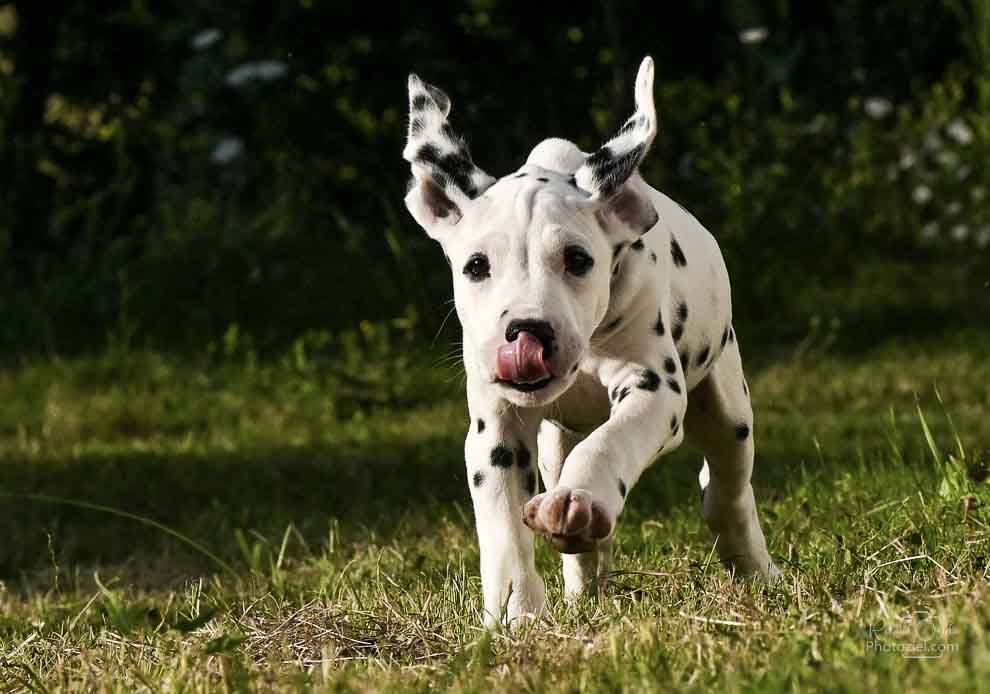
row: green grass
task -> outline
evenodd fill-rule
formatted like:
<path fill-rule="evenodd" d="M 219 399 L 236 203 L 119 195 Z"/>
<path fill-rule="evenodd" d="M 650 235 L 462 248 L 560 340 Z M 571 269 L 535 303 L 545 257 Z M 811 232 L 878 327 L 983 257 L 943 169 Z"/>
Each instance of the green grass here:
<path fill-rule="evenodd" d="M 141 352 L 67 361 L 29 361 L 0 373 L 0 493 L 15 495 L 0 499 L 0 688 L 15 690 L 324 690 L 587 691 L 650 690 L 789 691 L 814 688 L 855 691 L 978 691 L 990 680 L 990 487 L 984 466 L 990 461 L 990 335 L 976 333 L 944 341 L 885 342 L 867 350 L 832 353 L 819 341 L 754 362 L 749 378 L 757 411 L 757 492 L 772 552 L 788 577 L 774 589 L 731 578 L 713 558 L 712 540 L 700 519 L 695 481 L 698 457 L 687 449 L 659 462 L 635 489 L 618 533 L 616 575 L 600 597 L 565 605 L 555 554 L 541 545 L 537 559 L 549 583 L 547 622 L 514 633 L 489 635 L 480 630 L 478 557 L 461 453 L 466 417 L 456 368 L 384 360 L 362 371 L 294 356 L 271 366 L 233 357 L 200 363 Z M 938 658 L 906 658 L 904 651 L 928 643 Z M 747 356 L 762 356 L 756 343 L 743 335 Z"/>

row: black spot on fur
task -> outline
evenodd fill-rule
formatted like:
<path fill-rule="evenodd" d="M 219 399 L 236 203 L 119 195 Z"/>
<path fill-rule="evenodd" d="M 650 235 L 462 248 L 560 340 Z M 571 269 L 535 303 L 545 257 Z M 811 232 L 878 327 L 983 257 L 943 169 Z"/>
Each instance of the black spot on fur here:
<path fill-rule="evenodd" d="M 729 332 L 728 326 L 726 327 L 723 332 L 721 339 L 721 349 L 724 349 L 728 340 Z"/>
<path fill-rule="evenodd" d="M 748 438 L 750 434 L 750 427 L 746 424 L 739 424 L 735 429 L 735 435 L 738 440 L 742 441 Z"/>
<path fill-rule="evenodd" d="M 479 487 L 483 484 L 485 477 L 482 471 L 476 471 L 472 478 L 473 483 L 475 487 Z"/>
<path fill-rule="evenodd" d="M 513 454 L 510 449 L 503 445 L 499 445 L 491 450 L 491 465 L 497 467 L 506 468 L 511 467 L 513 460 Z"/>
<path fill-rule="evenodd" d="M 744 394 L 748 397 L 749 397 L 749 391 L 747 383 L 746 384 L 745 378 L 742 383 L 743 389 Z"/>
<path fill-rule="evenodd" d="M 618 489 L 621 496 L 625 498 L 627 494 L 627 488 L 624 482 L 620 479 L 618 482 Z"/>
<path fill-rule="evenodd" d="M 682 301 L 678 306 L 674 327 L 672 329 L 672 336 L 676 342 L 683 336 L 684 322 L 686 322 L 688 315 L 688 307 L 686 303 Z"/>
<path fill-rule="evenodd" d="M 434 179 L 443 186 L 448 181 L 452 183 L 471 199 L 475 198 L 478 192 L 471 180 L 471 174 L 477 169 L 466 151 L 459 149 L 447 154 L 441 154 L 439 149 L 433 143 L 425 143 L 420 147 L 415 156 L 416 160 L 431 167 L 431 173 Z"/>
<path fill-rule="evenodd" d="M 419 94 L 412 99 L 411 106 L 412 110 L 423 110 L 427 105 L 429 100 L 427 96 L 423 94 Z"/>
<path fill-rule="evenodd" d="M 473 199 L 477 197 L 479 192 L 477 188 L 471 180 L 471 174 L 475 171 L 475 167 L 469 156 L 464 152 L 455 152 L 444 156 L 441 165 L 451 178 L 457 187 L 461 189 L 468 198 Z"/>
<path fill-rule="evenodd" d="M 676 414 L 671 417 L 670 425 L 671 433 L 675 435 L 679 430 L 680 423 Z"/>
<path fill-rule="evenodd" d="M 671 254 L 675 266 L 680 267 L 685 267 L 687 264 L 687 260 L 679 244 L 672 234 L 671 237 Z"/>
<path fill-rule="evenodd" d="M 630 248 L 635 251 L 640 251 L 644 250 L 645 246 L 644 242 L 640 239 L 631 244 Z"/>
<path fill-rule="evenodd" d="M 730 343 L 735 341 L 735 337 L 734 330 L 731 326 L 729 329 L 729 339 Z"/>
<path fill-rule="evenodd" d="M 568 184 L 574 187 L 577 187 L 576 177 L 572 175 L 568 180 Z"/>
<path fill-rule="evenodd" d="M 531 452 L 524 446 L 520 446 L 517 452 L 517 465 L 522 469 L 529 468 L 531 461 Z"/>
<path fill-rule="evenodd" d="M 612 391 L 610 398 L 613 402 L 617 400 L 619 394 L 620 386 L 615 386 Z"/>
<path fill-rule="evenodd" d="M 521 178 L 526 176 L 527 174 L 524 172 L 522 172 L 515 175 L 514 178 Z"/>
<path fill-rule="evenodd" d="M 537 483 L 536 476 L 535 472 L 531 470 L 527 475 L 524 484 L 524 492 L 526 492 L 535 495 L 537 492 Z"/>
<path fill-rule="evenodd" d="M 624 248 L 626 244 L 621 242 L 616 244 L 613 248 L 613 262 L 617 258 Z"/>
<path fill-rule="evenodd" d="M 688 364 L 690 360 L 690 353 L 686 351 L 679 354 L 679 358 L 681 365 L 682 371 L 687 371 Z"/>
<path fill-rule="evenodd" d="M 668 356 L 664 361 L 664 369 L 668 374 L 672 374 L 676 373 L 676 363 L 673 358 Z"/>
<path fill-rule="evenodd" d="M 616 157 L 608 146 L 604 146 L 589 157 L 585 163 L 593 172 L 593 178 L 599 196 L 603 198 L 609 197 L 613 193 L 631 176 L 646 150 L 642 143 L 621 155 Z"/>
<path fill-rule="evenodd" d="M 612 157 L 612 153 L 609 147 L 604 146 L 595 152 L 586 160 L 585 164 L 591 168 L 596 169 L 607 164 Z"/>
<path fill-rule="evenodd" d="M 657 391 L 661 382 L 659 375 L 651 369 L 647 369 L 642 372 L 639 382 L 637 383 L 637 387 L 641 389 L 653 392 Z"/>
<path fill-rule="evenodd" d="M 415 156 L 416 159 L 424 163 L 436 165 L 440 159 L 440 151 L 433 143 L 425 143 L 420 147 Z"/>
<path fill-rule="evenodd" d="M 665 333 L 665 329 L 662 317 L 662 310 L 659 310 L 657 316 L 657 320 L 653 328 L 654 332 L 659 336 L 663 336 Z"/>
<path fill-rule="evenodd" d="M 657 256 L 655 252 L 651 251 L 650 254 L 651 261 L 655 264 L 658 260 Z"/>
<path fill-rule="evenodd" d="M 620 391 L 618 396 L 617 403 L 621 403 L 630 393 L 631 391 L 629 387 L 625 385 Z"/>
<path fill-rule="evenodd" d="M 606 325 L 602 327 L 603 332 L 608 332 L 615 328 L 620 324 L 622 320 L 622 316 L 620 315 Z"/>
<path fill-rule="evenodd" d="M 579 367 L 579 364 L 575 363 L 572 367 L 571 369 L 571 373 L 573 373 L 577 371 Z"/>
<path fill-rule="evenodd" d="M 710 348 L 706 345 L 698 355 L 696 359 L 696 363 L 698 367 L 700 367 L 706 364 L 710 353 Z"/>
<path fill-rule="evenodd" d="M 674 378 L 670 378 L 667 382 L 669 387 L 676 393 L 681 395 L 681 387 L 678 381 Z"/>
<path fill-rule="evenodd" d="M 480 435 L 485 429 L 486 425 L 483 419 L 479 418 L 477 421 L 477 431 Z"/>
<path fill-rule="evenodd" d="M 538 182 L 545 183 L 549 182 L 549 179 L 544 177 L 539 177 L 536 179 Z"/>

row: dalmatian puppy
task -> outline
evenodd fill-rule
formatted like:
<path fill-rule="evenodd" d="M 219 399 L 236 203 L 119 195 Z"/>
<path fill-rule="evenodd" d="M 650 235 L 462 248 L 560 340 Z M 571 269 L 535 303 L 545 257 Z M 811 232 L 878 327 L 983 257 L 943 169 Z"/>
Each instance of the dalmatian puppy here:
<path fill-rule="evenodd" d="M 732 319 L 729 278 L 717 242 L 685 208 L 646 184 L 636 171 L 657 133 L 651 57 L 641 63 L 635 85 L 636 111 L 609 141 L 589 155 L 562 138 L 540 142 L 520 169 L 496 180 L 478 168 L 448 121 L 452 102 L 444 92 L 412 75 L 409 79 L 410 120 L 404 156 L 414 175 L 405 202 L 414 219 L 440 244 L 452 270 L 456 310 L 463 328 L 463 351 L 470 421 L 464 453 L 479 538 L 485 622 L 490 627 L 540 615 L 545 603 L 545 585 L 534 564 L 534 534 L 542 535 L 562 554 L 566 596 L 575 597 L 594 589 L 608 577 L 615 528 L 630 491 L 654 460 L 678 447 L 686 435 L 706 456 L 700 476 L 703 515 L 715 535 L 720 558 L 738 573 L 777 578 L 758 519 L 750 478 L 754 461 L 753 416 Z M 540 494 L 537 467 L 546 491 Z"/>

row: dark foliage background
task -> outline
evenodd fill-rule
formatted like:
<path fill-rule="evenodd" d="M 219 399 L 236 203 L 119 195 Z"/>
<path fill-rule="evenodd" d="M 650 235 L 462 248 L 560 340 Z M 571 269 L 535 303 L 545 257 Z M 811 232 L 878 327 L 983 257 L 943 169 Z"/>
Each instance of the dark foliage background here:
<path fill-rule="evenodd" d="M 990 132 L 990 4 L 985 0 L 852 1 L 734 0 L 680 2 L 526 3 L 486 0 L 378 5 L 300 0 L 281 2 L 110 0 L 0 1 L 0 350 L 7 355 L 78 353 L 120 344 L 195 353 L 244 350 L 263 356 L 304 344 L 332 350 L 361 341 L 429 340 L 441 325 L 451 288 L 440 250 L 417 229 L 402 204 L 408 170 L 401 158 L 406 112 L 405 75 L 412 69 L 453 95 L 453 120 L 471 138 L 474 159 L 495 176 L 507 173 L 545 136 L 564 136 L 590 150 L 630 112 L 634 69 L 645 53 L 656 57 L 662 134 L 642 173 L 687 206 L 720 238 L 733 276 L 738 316 L 776 340 L 828 333 L 855 344 L 879 332 L 937 330 L 990 316 L 987 286 L 990 234 L 985 163 Z"/>

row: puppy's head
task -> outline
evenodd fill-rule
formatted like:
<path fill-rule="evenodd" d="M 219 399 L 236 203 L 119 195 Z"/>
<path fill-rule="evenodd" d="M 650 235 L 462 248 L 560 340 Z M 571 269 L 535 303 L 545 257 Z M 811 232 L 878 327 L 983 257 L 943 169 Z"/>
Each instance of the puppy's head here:
<path fill-rule="evenodd" d="M 579 364 L 609 304 L 611 275 L 620 252 L 657 223 L 657 214 L 636 170 L 656 134 L 657 121 L 653 97 L 653 61 L 648 57 L 643 60 L 636 81 L 636 110 L 614 137 L 589 156 L 565 140 L 551 139 L 536 146 L 521 169 L 496 181 L 473 163 L 464 141 L 448 123 L 451 101 L 443 92 L 412 75 L 409 80 L 410 122 L 404 157 L 411 164 L 413 180 L 404 202 L 418 223 L 441 245 L 452 268 L 456 308 L 464 331 L 464 364 L 483 382 L 499 389 L 507 400 L 521 406 L 539 406 L 553 401 L 573 383 Z"/>

